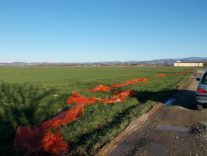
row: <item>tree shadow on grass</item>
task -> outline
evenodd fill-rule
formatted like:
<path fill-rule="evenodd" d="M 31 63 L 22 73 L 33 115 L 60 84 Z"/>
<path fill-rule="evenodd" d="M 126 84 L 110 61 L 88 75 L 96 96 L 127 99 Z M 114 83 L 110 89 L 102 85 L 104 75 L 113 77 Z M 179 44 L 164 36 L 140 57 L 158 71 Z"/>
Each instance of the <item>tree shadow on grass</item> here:
<path fill-rule="evenodd" d="M 0 155 L 22 155 L 22 153 L 13 150 L 13 142 L 15 135 L 15 131 L 17 126 L 23 126 L 34 125 L 40 123 L 45 120 L 50 118 L 64 107 L 65 101 L 66 96 L 62 94 L 63 95 L 58 95 L 56 90 L 50 89 L 44 89 L 39 87 L 35 87 L 27 84 L 14 84 L 0 83 L 0 141 Z"/>

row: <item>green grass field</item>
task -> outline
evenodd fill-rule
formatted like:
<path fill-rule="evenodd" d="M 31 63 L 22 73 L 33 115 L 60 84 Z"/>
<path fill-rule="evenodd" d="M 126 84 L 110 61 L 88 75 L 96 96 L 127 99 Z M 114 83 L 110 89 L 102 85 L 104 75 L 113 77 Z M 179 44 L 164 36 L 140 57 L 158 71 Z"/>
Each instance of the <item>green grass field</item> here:
<path fill-rule="evenodd" d="M 70 145 L 71 151 L 69 155 L 94 155 L 98 150 L 115 137 L 135 118 L 145 112 L 156 102 L 163 102 L 169 97 L 173 95 L 176 91 L 178 84 L 185 80 L 191 73 L 183 75 L 177 75 L 174 73 L 186 70 L 196 70 L 193 68 L 155 67 L 144 67 L 140 68 L 136 67 L 0 67 L 0 141 L 0 155 L 15 155 L 22 154 L 12 150 L 12 146 L 16 127 L 21 125 L 34 125 L 50 118 L 56 114 L 70 107 L 65 102 L 71 91 L 78 91 L 86 96 L 90 96 L 94 95 L 99 96 L 105 96 L 110 94 L 92 93 L 87 93 L 83 92 L 84 89 L 91 88 L 101 83 L 101 84 L 110 85 L 114 83 L 120 83 L 130 79 L 141 77 L 149 78 L 149 83 L 133 85 L 121 88 L 122 90 L 131 89 L 138 91 L 138 94 L 136 98 L 129 98 L 123 102 L 110 105 L 106 105 L 98 103 L 94 105 L 86 107 L 85 115 L 78 120 L 68 125 L 60 127 L 63 132 L 65 141 Z M 165 73 L 169 75 L 166 77 L 157 78 L 155 75 L 160 73 Z"/>

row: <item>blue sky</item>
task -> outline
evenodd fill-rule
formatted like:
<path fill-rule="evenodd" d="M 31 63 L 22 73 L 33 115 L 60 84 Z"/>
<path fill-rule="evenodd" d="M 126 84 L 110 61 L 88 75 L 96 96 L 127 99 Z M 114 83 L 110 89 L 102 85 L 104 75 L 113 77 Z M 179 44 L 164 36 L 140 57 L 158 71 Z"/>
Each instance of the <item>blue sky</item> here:
<path fill-rule="evenodd" d="M 195 56 L 207 56 L 207 0 L 0 0 L 0 62 L 24 61 L 29 62 L 40 62 L 44 61 L 53 62 L 77 62 L 110 61 L 145 60 L 164 58 L 177 58 Z"/>

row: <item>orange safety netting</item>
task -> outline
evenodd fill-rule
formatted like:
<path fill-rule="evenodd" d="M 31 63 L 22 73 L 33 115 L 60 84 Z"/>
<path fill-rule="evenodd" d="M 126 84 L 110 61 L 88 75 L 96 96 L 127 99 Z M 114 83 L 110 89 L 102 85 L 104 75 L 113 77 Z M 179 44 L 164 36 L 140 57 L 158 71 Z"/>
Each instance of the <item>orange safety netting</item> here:
<path fill-rule="evenodd" d="M 97 98 L 93 97 L 88 98 L 83 96 L 79 93 L 77 92 L 73 92 L 69 98 L 67 99 L 66 103 L 69 104 L 79 104 L 90 105 L 96 102 Z"/>
<path fill-rule="evenodd" d="M 42 123 L 41 126 L 42 127 L 45 129 L 57 128 L 61 125 L 65 125 L 76 120 L 80 117 L 83 116 L 84 112 L 84 108 L 83 104 L 79 104 L 81 105 L 75 105 L 77 106 L 73 107 L 70 109 L 62 113 L 61 113 L 53 118 L 49 120 Z"/>
<path fill-rule="evenodd" d="M 126 86 L 126 84 L 124 83 L 116 83 L 118 84 L 114 84 L 110 87 L 114 88 L 118 88 Z"/>
<path fill-rule="evenodd" d="M 85 90 L 88 92 L 97 92 L 102 91 L 103 92 L 107 92 L 111 91 L 112 88 L 111 87 L 100 84 L 101 85 L 99 85 L 95 87 L 91 90 Z"/>
<path fill-rule="evenodd" d="M 125 101 L 127 97 L 131 95 L 131 91 L 129 90 L 125 90 L 127 91 L 119 92 L 115 92 L 116 96 L 115 94 L 111 99 L 107 98 L 100 99 L 100 102 L 103 102 L 105 104 L 110 104 L 114 103 L 121 102 Z"/>
<path fill-rule="evenodd" d="M 166 74 L 157 74 L 156 77 L 165 77 L 169 75 Z"/>
<path fill-rule="evenodd" d="M 183 72 L 179 72 L 175 73 L 179 75 L 180 74 L 187 74 L 188 72 L 189 71 L 184 71 Z"/>
<path fill-rule="evenodd" d="M 111 98 L 107 97 L 103 98 L 90 97 L 86 97 L 77 92 L 72 92 L 71 96 L 67 99 L 66 104 L 77 104 L 68 110 L 63 112 L 52 118 L 37 125 L 33 126 L 18 127 L 16 130 L 16 134 L 14 144 L 15 149 L 20 150 L 27 151 L 27 154 L 31 152 L 36 154 L 43 152 L 47 152 L 52 154 L 61 155 L 69 151 L 69 146 L 64 141 L 61 133 L 55 133 L 57 134 L 52 133 L 51 129 L 59 129 L 60 126 L 68 124 L 76 120 L 84 114 L 84 106 L 91 105 L 96 102 L 100 102 L 104 104 L 111 104 L 125 101 L 127 97 L 132 96 L 130 97 L 135 97 L 138 92 L 130 90 L 123 91 L 115 91 L 113 96 Z M 145 83 L 150 80 L 147 78 L 136 78 L 134 79 L 128 80 L 123 83 L 117 83 L 110 86 L 106 86 L 101 84 L 95 87 L 91 90 L 85 90 L 91 92 L 97 92 L 99 91 L 104 92 L 108 92 L 116 88 L 123 87 L 128 85 L 132 85 L 141 82 Z M 157 74 L 156 77 L 163 77 L 168 76 L 167 74 Z M 189 71 L 184 71 L 182 72 L 178 72 L 175 74 L 185 74 Z"/>
<path fill-rule="evenodd" d="M 132 91 L 130 90 L 126 90 L 122 92 L 115 92 L 116 95 L 114 96 L 118 96 L 121 100 L 122 101 L 124 101 L 127 97 L 132 95 Z"/>
<path fill-rule="evenodd" d="M 53 118 L 42 123 L 34 126 L 18 127 L 16 130 L 16 134 L 14 144 L 15 149 L 29 152 L 34 153 L 49 152 L 53 152 L 52 150 L 50 151 L 49 148 L 50 147 L 60 146 L 57 141 L 57 140 L 61 141 L 61 148 L 59 148 L 59 152 L 61 153 L 65 153 L 69 149 L 67 145 L 62 143 L 61 138 L 59 135 L 55 137 L 54 135 L 51 140 L 46 146 L 45 138 L 46 139 L 51 128 L 56 129 L 61 125 L 65 125 L 70 123 L 76 120 L 83 115 L 84 111 L 84 108 L 82 104 L 80 104 L 62 113 L 61 113 Z M 56 153 L 51 153 L 54 154 Z"/>
<path fill-rule="evenodd" d="M 125 81 L 124 83 L 120 83 L 114 84 L 110 87 L 115 88 L 123 87 L 129 85 L 136 84 L 140 82 L 146 83 L 150 80 L 147 78 L 135 78 L 137 79 L 133 79 Z"/>
<path fill-rule="evenodd" d="M 62 154 L 68 151 L 69 151 L 69 145 L 66 144 L 63 139 L 62 135 L 60 133 L 54 134 L 49 130 L 44 136 L 41 142 L 42 145 L 44 150 L 48 153 L 50 153 L 58 155 Z"/>
<path fill-rule="evenodd" d="M 128 80 L 123 83 L 119 83 L 113 84 L 110 86 L 106 86 L 102 84 L 99 85 L 90 90 L 87 89 L 84 91 L 89 92 L 100 92 L 98 91 L 104 92 L 108 92 L 112 90 L 114 88 L 124 87 L 125 86 L 140 83 L 138 82 L 142 82 L 144 83 L 148 82 L 148 78 L 138 78 L 134 79 Z"/>
<path fill-rule="evenodd" d="M 123 102 L 127 97 L 131 95 L 131 91 L 129 90 L 127 90 L 122 92 L 120 91 L 116 91 L 114 92 L 115 96 L 114 94 L 111 99 L 107 97 L 103 98 L 97 98 L 93 97 L 89 98 L 83 96 L 79 93 L 77 92 L 73 92 L 71 96 L 67 99 L 67 104 L 76 104 L 91 105 L 95 103 L 96 102 L 101 102 L 105 104 L 110 104 L 119 102 Z"/>
<path fill-rule="evenodd" d="M 51 131 L 51 129 L 59 129 L 60 126 L 68 124 L 76 120 L 83 115 L 84 111 L 84 105 L 91 105 L 96 102 L 100 102 L 104 104 L 110 104 L 125 101 L 127 97 L 132 95 L 132 91 L 128 90 L 122 92 L 120 91 L 115 91 L 111 99 L 107 97 L 103 98 L 90 97 L 86 97 L 77 92 L 72 92 L 71 96 L 67 99 L 66 104 L 75 104 L 77 105 L 66 111 L 59 114 L 51 119 L 34 126 L 18 127 L 16 130 L 16 134 L 14 144 L 15 149 L 35 153 L 47 152 L 52 154 L 56 154 L 60 155 L 68 151 L 70 147 L 64 141 L 62 136 L 60 133 L 54 134 Z M 136 79 L 128 80 L 121 84 L 113 84 L 111 87 L 103 85 L 102 84 L 93 88 L 93 89 L 87 91 L 94 92 L 100 91 L 104 92 L 108 92 L 112 90 L 111 89 L 138 83 L 139 82 L 148 82 L 148 78 L 138 78 Z"/>

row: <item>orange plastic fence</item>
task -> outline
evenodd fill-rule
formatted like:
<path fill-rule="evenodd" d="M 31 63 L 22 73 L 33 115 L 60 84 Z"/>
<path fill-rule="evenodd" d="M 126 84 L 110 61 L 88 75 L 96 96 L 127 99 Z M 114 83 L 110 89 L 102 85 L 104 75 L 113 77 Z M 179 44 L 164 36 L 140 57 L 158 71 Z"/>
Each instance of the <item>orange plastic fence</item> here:
<path fill-rule="evenodd" d="M 176 74 L 180 75 L 178 74 L 182 75 L 180 74 L 186 74 L 190 72 L 188 71 L 184 71 L 182 72 L 177 72 Z"/>
<path fill-rule="evenodd" d="M 16 135 L 14 143 L 15 149 L 27 151 L 33 153 L 37 153 L 46 152 L 54 154 L 61 154 L 67 152 L 69 149 L 69 145 L 65 144 L 61 135 L 62 134 L 53 134 L 50 129 L 58 129 L 61 125 L 65 125 L 70 123 L 76 120 L 83 115 L 84 111 L 84 106 L 87 105 L 91 105 L 95 103 L 96 102 L 101 102 L 104 104 L 110 104 L 119 102 L 123 102 L 129 95 L 130 97 L 131 91 L 127 90 L 122 92 L 120 91 L 116 91 L 112 97 L 113 98 L 101 98 L 91 97 L 89 98 L 84 96 L 77 92 L 72 92 L 71 96 L 67 99 L 66 103 L 69 104 L 75 104 L 77 105 L 68 110 L 64 112 L 63 112 L 51 119 L 41 123 L 41 124 L 34 126 L 18 127 L 16 131 Z M 109 92 L 112 88 L 116 88 L 132 84 L 135 84 L 139 82 L 146 82 L 149 80 L 146 78 L 136 78 L 138 79 L 134 79 L 125 81 L 125 83 L 121 84 L 115 84 L 111 86 L 100 85 L 88 91 L 95 92 L 100 91 L 105 92 Z"/>
<path fill-rule="evenodd" d="M 134 79 L 128 80 L 123 83 L 119 83 L 113 84 L 110 86 L 106 86 L 102 84 L 99 85 L 95 87 L 91 90 L 85 90 L 88 92 L 97 92 L 101 91 L 104 92 L 108 92 L 115 88 L 123 87 L 129 85 L 136 84 L 140 82 L 141 82 L 145 83 L 149 81 L 149 79 L 147 78 L 138 78 Z"/>
<path fill-rule="evenodd" d="M 18 127 L 16 130 L 16 135 L 14 143 L 14 148 L 17 150 L 21 150 L 33 153 L 52 152 L 52 154 L 60 154 L 65 153 L 69 149 L 68 145 L 62 143 L 60 135 L 54 136 L 56 135 L 51 135 L 52 140 L 48 140 L 48 143 L 46 143 L 49 134 L 51 134 L 49 131 L 53 128 L 57 128 L 61 125 L 65 125 L 70 123 L 76 120 L 83 115 L 84 111 L 84 108 L 82 104 L 80 104 L 62 113 L 61 113 L 53 118 L 42 123 L 38 125 L 34 126 Z M 61 148 L 57 149 L 50 149 L 56 147 L 56 146 Z M 60 141 L 60 144 L 57 142 Z M 55 150 L 55 153 L 53 153 L 54 151 Z"/>
<path fill-rule="evenodd" d="M 51 154 L 59 155 L 64 153 L 68 151 L 69 151 L 69 146 L 65 143 L 61 134 L 59 133 L 55 134 L 50 131 L 48 131 L 44 136 L 41 142 L 42 145 L 44 150 L 48 153 L 53 153 Z"/>
<path fill-rule="evenodd" d="M 110 87 L 114 88 L 117 88 L 126 86 L 126 84 L 124 83 L 117 83 L 115 84 L 114 84 Z"/>
<path fill-rule="evenodd" d="M 128 96 L 130 96 L 131 92 L 130 90 L 127 90 L 122 92 L 120 91 L 115 91 L 115 95 L 112 96 L 112 98 L 107 97 L 103 98 L 98 98 L 94 97 L 88 98 L 83 96 L 79 93 L 77 92 L 73 92 L 69 98 L 67 100 L 67 104 L 76 104 L 91 105 L 95 103 L 96 102 L 101 102 L 105 104 L 110 104 L 114 103 L 121 102 L 125 101 Z"/>
<path fill-rule="evenodd" d="M 166 74 L 157 74 L 156 77 L 165 77 L 169 75 Z"/>
<path fill-rule="evenodd" d="M 128 96 L 130 96 L 130 90 L 128 90 L 121 92 L 115 94 L 117 95 L 114 95 L 111 99 L 107 98 L 100 99 L 100 103 L 101 102 L 105 104 L 110 104 L 114 103 L 121 102 L 125 101 Z"/>
<path fill-rule="evenodd" d="M 76 92 L 72 92 L 71 96 L 67 99 L 66 103 L 69 104 L 77 104 L 90 105 L 96 102 L 97 100 L 97 98 L 93 97 L 88 98 L 81 95 L 80 93 Z"/>
<path fill-rule="evenodd" d="M 20 150 L 26 151 L 28 155 L 28 153 L 33 153 L 37 154 L 38 153 L 47 152 L 53 154 L 59 155 L 63 154 L 69 150 L 69 145 L 65 144 L 61 133 L 53 134 L 50 129 L 59 129 L 60 126 L 68 124 L 76 120 L 84 114 L 84 106 L 91 105 L 96 102 L 100 102 L 104 104 L 110 104 L 125 101 L 127 97 L 132 96 L 138 92 L 127 90 L 125 91 L 115 91 L 111 99 L 107 97 L 103 98 L 90 97 L 90 98 L 84 96 L 77 92 L 72 92 L 71 96 L 67 99 L 66 104 L 77 104 L 66 111 L 59 114 L 51 119 L 50 119 L 35 126 L 18 127 L 16 130 L 16 134 L 14 144 L 15 149 Z M 142 82 L 145 83 L 149 81 L 148 78 L 137 78 L 135 79 L 128 80 L 123 83 L 114 84 L 110 86 L 100 85 L 95 87 L 91 90 L 86 91 L 95 92 L 100 91 L 104 92 L 108 92 L 113 89 Z M 159 74 L 160 77 L 167 75 Z M 182 74 L 181 73 L 176 73 L 177 74 Z"/>
<path fill-rule="evenodd" d="M 84 105 L 91 105 L 95 103 L 96 102 L 101 102 L 105 104 L 110 104 L 125 101 L 127 97 L 131 95 L 131 90 L 127 90 L 122 92 L 119 91 L 115 92 L 115 94 L 111 99 L 106 97 L 107 98 L 94 98 L 96 97 L 88 98 L 83 96 L 79 93 L 77 92 L 73 92 L 69 98 L 67 99 L 67 103 L 70 104 L 77 104 L 76 106 L 56 116 L 55 117 L 40 124 L 35 126 L 19 127 L 18 127 L 16 131 L 16 135 L 14 145 L 15 143 L 15 149 L 20 150 L 29 150 L 29 151 L 34 153 L 41 152 L 45 151 L 54 154 L 61 154 L 67 152 L 68 148 L 70 147 L 66 144 L 65 144 L 60 134 L 55 135 L 49 130 L 52 129 L 56 129 L 60 127 L 60 125 L 65 125 L 70 123 L 76 120 L 83 115 L 84 111 Z"/>
<path fill-rule="evenodd" d="M 113 88 L 117 88 L 129 85 L 136 84 L 140 82 L 145 83 L 146 83 L 150 80 L 147 78 L 138 78 L 134 79 L 128 80 L 123 83 L 112 84 L 114 85 L 110 86 Z"/>
<path fill-rule="evenodd" d="M 85 90 L 88 92 L 97 92 L 102 91 L 103 92 L 107 92 L 111 91 L 112 88 L 111 87 L 100 84 L 101 85 L 99 85 L 95 87 L 91 90 Z"/>

